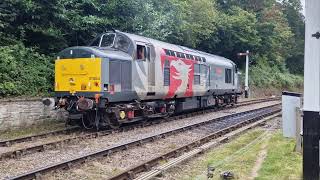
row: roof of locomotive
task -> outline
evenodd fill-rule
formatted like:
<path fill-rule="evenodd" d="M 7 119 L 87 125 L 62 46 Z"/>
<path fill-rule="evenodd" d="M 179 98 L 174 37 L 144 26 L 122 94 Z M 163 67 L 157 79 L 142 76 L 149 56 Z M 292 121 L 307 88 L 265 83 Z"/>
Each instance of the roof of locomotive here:
<path fill-rule="evenodd" d="M 169 49 L 175 51 L 193 55 L 197 56 L 201 56 L 206 58 L 206 62 L 210 64 L 210 63 L 225 66 L 231 66 L 235 64 L 234 62 L 226 58 L 216 55 L 211 54 L 197 50 L 182 46 L 178 45 L 172 44 L 158 40 L 142 36 L 128 33 L 117 31 L 119 33 L 124 34 L 129 37 L 132 41 L 138 41 L 152 44 L 156 47 L 161 47 L 167 49 Z"/>

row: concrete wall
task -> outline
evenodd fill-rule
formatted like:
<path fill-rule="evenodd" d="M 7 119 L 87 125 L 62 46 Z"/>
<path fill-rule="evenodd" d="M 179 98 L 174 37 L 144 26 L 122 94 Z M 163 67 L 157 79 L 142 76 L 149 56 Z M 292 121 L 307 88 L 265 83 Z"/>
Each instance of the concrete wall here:
<path fill-rule="evenodd" d="M 63 110 L 53 110 L 53 104 L 46 106 L 42 104 L 42 99 L 38 98 L 32 98 L 34 99 L 27 98 L 29 99 L 0 99 L 0 131 L 11 129 L 16 129 L 33 125 L 41 123 L 45 121 L 63 121 L 66 116 L 66 112 Z"/>

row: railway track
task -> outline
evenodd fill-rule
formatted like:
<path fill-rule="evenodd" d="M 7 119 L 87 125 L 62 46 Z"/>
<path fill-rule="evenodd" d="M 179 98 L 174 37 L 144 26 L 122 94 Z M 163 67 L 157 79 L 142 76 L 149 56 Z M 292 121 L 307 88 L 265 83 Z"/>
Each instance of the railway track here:
<path fill-rule="evenodd" d="M 197 128 L 204 127 L 212 130 L 212 125 L 216 123 L 220 123 L 220 128 L 225 126 L 223 133 L 226 132 L 227 126 L 229 132 L 241 126 L 257 120 L 265 116 L 273 114 L 280 111 L 278 104 L 266 107 L 244 112 L 229 115 L 205 121 L 204 122 L 191 124 L 168 131 L 157 134 L 152 135 L 128 142 L 123 144 L 117 145 L 103 149 L 81 156 L 65 161 L 61 162 L 45 167 L 13 177 L 8 179 L 31 179 L 35 178 L 52 171 L 60 169 L 68 169 L 76 165 L 81 164 L 91 159 L 101 157 L 108 156 L 114 153 L 121 151 L 126 150 L 132 147 L 139 146 L 156 140 L 157 139 L 162 138 L 182 132 L 191 130 Z M 131 172 L 127 173 L 123 173 L 120 177 L 128 176 L 131 177 Z M 216 135 L 211 137 L 217 137 Z M 189 148 L 192 146 L 188 146 Z"/>
<path fill-rule="evenodd" d="M 8 147 L 14 144 L 16 144 L 26 142 L 33 141 L 37 139 L 45 138 L 49 136 L 51 136 L 63 134 L 69 134 L 74 132 L 80 129 L 78 128 L 80 127 L 71 127 L 66 129 L 60 130 L 52 131 L 44 133 L 33 135 L 22 137 L 11 139 L 4 140 L 0 141 L 0 147 Z"/>
<path fill-rule="evenodd" d="M 165 154 L 159 156 L 141 164 L 131 168 L 117 175 L 110 178 L 109 180 L 133 180 L 131 179 L 140 180 L 148 180 L 154 178 L 168 170 L 175 167 L 180 164 L 212 148 L 217 146 L 222 143 L 225 142 L 250 129 L 265 123 L 269 120 L 274 118 L 280 115 L 280 113 L 275 113 L 273 116 L 271 112 L 266 118 L 260 117 L 262 118 L 256 117 L 248 120 L 223 129 L 217 132 L 215 132 L 199 139 L 188 144 L 184 146 L 171 151 Z"/>
<path fill-rule="evenodd" d="M 123 132 L 128 131 L 135 128 L 142 127 L 150 126 L 156 124 L 175 120 L 206 113 L 214 112 L 216 111 L 230 109 L 238 107 L 243 106 L 270 101 L 278 100 L 280 98 L 271 98 L 267 99 L 266 98 L 262 99 L 258 99 L 240 102 L 240 103 L 234 106 L 226 107 L 222 107 L 215 109 L 211 109 L 201 110 L 171 117 L 166 119 L 161 118 L 146 122 L 142 123 L 133 123 L 135 124 L 125 126 L 119 129 L 113 130 L 106 130 L 98 132 L 89 132 L 75 136 L 70 137 L 66 138 L 56 141 L 20 148 L 5 152 L 0 155 L 0 160 L 2 160 L 14 158 L 18 158 L 25 155 L 34 153 L 38 152 L 42 152 L 46 150 L 58 147 L 76 140 L 86 139 L 90 139 L 108 135 L 114 133 L 119 132 Z M 28 141 L 32 141 L 36 139 L 40 139 L 46 137 L 54 135 L 63 134 L 74 132 L 80 128 L 73 127 L 75 128 L 59 131 L 55 131 L 43 134 L 14 139 L 0 142 L 0 146 L 2 144 L 7 146 L 10 145 Z"/>

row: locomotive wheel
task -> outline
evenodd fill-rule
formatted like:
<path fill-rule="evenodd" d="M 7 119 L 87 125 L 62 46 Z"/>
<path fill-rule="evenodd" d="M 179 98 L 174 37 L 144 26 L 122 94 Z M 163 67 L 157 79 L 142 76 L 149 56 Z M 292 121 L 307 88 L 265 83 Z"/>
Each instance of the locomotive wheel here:
<path fill-rule="evenodd" d="M 110 128 L 114 129 L 118 129 L 119 128 L 121 124 L 116 117 L 114 113 L 110 114 L 107 116 L 107 122 Z"/>

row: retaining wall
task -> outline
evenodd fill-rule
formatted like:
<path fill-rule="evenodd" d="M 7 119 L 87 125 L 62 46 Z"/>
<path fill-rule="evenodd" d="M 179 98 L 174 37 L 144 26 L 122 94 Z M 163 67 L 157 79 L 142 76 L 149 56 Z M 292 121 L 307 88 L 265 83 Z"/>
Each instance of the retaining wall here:
<path fill-rule="evenodd" d="M 29 98 L 27 99 L 0 99 L 0 131 L 11 129 L 16 129 L 33 125 L 39 124 L 45 121 L 63 121 L 66 117 L 66 112 L 63 110 L 54 110 L 53 105 L 47 106 L 43 105 L 41 98 L 35 98 L 31 99 Z"/>

